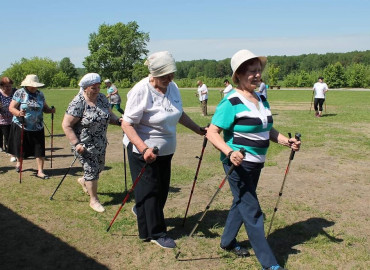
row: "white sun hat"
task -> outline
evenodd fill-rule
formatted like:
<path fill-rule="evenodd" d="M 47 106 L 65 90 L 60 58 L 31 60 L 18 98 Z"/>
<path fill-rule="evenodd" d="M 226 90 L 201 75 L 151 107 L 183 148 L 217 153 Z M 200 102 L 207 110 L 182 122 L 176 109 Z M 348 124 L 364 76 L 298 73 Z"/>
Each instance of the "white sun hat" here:
<path fill-rule="evenodd" d="M 110 79 L 106 79 L 105 78 L 104 83 L 111 83 Z"/>
<path fill-rule="evenodd" d="M 245 50 L 240 50 L 233 55 L 231 59 L 231 66 L 233 73 L 232 75 L 232 79 L 234 83 L 238 83 L 235 76 L 236 76 L 236 72 L 239 67 L 245 62 L 251 59 L 257 58 L 260 60 L 262 67 L 262 72 L 267 62 L 267 57 L 261 56 L 257 56 L 250 51 L 243 49 Z"/>
<path fill-rule="evenodd" d="M 40 87 L 44 86 L 45 84 L 39 82 L 38 76 L 33 74 L 28 74 L 25 79 L 22 81 L 21 86 Z"/>
<path fill-rule="evenodd" d="M 80 86 L 80 92 L 87 88 L 89 86 L 97 83 L 101 83 L 101 78 L 99 74 L 95 73 L 86 73 L 81 79 L 78 85 Z"/>

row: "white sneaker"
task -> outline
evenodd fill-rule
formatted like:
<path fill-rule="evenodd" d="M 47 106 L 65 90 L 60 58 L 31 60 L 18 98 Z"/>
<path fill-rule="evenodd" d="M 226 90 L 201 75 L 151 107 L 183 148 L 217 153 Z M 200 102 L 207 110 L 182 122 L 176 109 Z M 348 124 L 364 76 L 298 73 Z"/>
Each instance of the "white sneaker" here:
<path fill-rule="evenodd" d="M 92 205 L 90 202 L 90 207 L 95 211 L 101 213 L 105 211 L 105 209 L 101 204 L 99 201 L 94 202 Z"/>
<path fill-rule="evenodd" d="M 10 162 L 16 162 L 17 160 L 17 158 L 15 157 L 11 157 L 10 160 Z"/>

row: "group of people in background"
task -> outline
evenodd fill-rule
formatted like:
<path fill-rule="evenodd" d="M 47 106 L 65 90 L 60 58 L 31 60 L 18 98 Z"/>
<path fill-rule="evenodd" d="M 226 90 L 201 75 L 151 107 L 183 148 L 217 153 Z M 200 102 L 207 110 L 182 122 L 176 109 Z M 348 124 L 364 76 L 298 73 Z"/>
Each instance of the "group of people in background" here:
<path fill-rule="evenodd" d="M 227 79 L 224 83 L 223 98 L 217 107 L 209 127 L 202 127 L 193 121 L 184 110 L 179 89 L 173 81 L 176 70 L 175 60 L 167 50 L 150 54 L 146 62 L 150 75 L 137 83 L 127 94 L 127 101 L 124 112 L 120 106 L 121 100 L 116 88 L 109 79 L 104 81 L 107 88 L 107 96 L 100 93 L 101 77 L 96 73 L 88 73 L 79 81 L 80 91 L 69 104 L 64 116 L 62 127 L 71 146 L 83 167 L 83 176 L 77 179 L 83 190 L 90 195 L 89 207 L 98 212 L 104 212 L 105 208 L 98 199 L 98 178 L 104 167 L 107 144 L 107 124 L 120 125 L 125 135 L 123 142 L 127 150 L 132 182 L 136 179 L 145 165 L 146 169 L 134 190 L 135 198 L 134 212 L 137 219 L 139 238 L 146 242 L 152 242 L 163 248 L 175 248 L 177 243 L 167 234 L 164 212 L 171 180 L 171 161 L 176 149 L 176 125 L 180 123 L 198 135 L 205 136 L 220 152 L 220 158 L 224 171 L 228 172 L 231 166 L 236 166 L 228 179 L 233 199 L 221 239 L 221 248 L 243 257 L 250 255 L 248 250 L 236 241 L 236 237 L 243 223 L 248 234 L 249 240 L 263 269 L 282 270 L 277 261 L 265 237 L 262 213 L 256 191 L 259 177 L 264 164 L 270 140 L 298 152 L 301 142 L 293 138 L 288 138 L 273 128 L 273 118 L 265 93 L 255 91 L 261 82 L 261 75 L 267 61 L 267 57 L 257 56 L 247 50 L 240 50 L 232 56 L 231 61 L 233 87 Z M 16 157 L 20 157 L 20 134 L 24 131 L 24 157 L 32 156 L 36 158 L 38 167 L 37 176 L 44 179 L 49 178 L 43 171 L 45 152 L 43 113 L 55 113 L 55 108 L 47 106 L 43 93 L 37 89 L 43 86 L 35 75 L 28 75 L 14 95 L 10 98 L 9 113 L 5 115 L 10 129 L 7 151 Z M 207 115 L 208 88 L 202 81 L 198 81 L 198 94 L 203 116 Z M 112 112 L 113 106 L 123 115 L 120 119 Z M 13 84 L 4 78 L 4 84 Z M 4 96 L 9 97 L 9 92 L 5 91 Z M 241 149 L 245 149 L 245 155 L 242 154 Z M 2 79 L 0 88 L 4 88 Z"/>

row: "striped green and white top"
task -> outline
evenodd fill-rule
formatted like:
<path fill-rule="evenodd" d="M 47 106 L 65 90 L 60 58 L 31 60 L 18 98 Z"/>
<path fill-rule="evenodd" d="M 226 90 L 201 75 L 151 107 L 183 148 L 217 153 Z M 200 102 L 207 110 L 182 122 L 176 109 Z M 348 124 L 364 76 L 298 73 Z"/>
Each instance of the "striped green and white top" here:
<path fill-rule="evenodd" d="M 265 162 L 265 158 L 269 144 L 269 133 L 273 125 L 273 120 L 269 104 L 263 95 L 256 93 L 259 98 L 259 108 L 249 101 L 234 89 L 218 104 L 211 123 L 223 129 L 224 141 L 234 150 L 239 150 L 243 147 L 246 151 L 246 154 L 244 160 L 250 162 L 261 163 Z M 221 160 L 225 160 L 225 155 L 221 152 Z"/>

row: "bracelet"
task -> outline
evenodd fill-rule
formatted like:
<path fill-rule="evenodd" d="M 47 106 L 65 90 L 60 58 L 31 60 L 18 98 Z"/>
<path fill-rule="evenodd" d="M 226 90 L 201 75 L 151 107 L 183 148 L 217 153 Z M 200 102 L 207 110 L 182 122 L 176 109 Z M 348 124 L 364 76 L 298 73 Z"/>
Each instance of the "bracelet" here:
<path fill-rule="evenodd" d="M 234 150 L 230 151 L 227 155 L 227 156 L 230 160 L 232 153 L 235 151 L 232 151 Z"/>
<path fill-rule="evenodd" d="M 142 152 L 142 156 L 144 156 L 145 152 L 150 148 L 148 147 L 146 147 Z"/>

